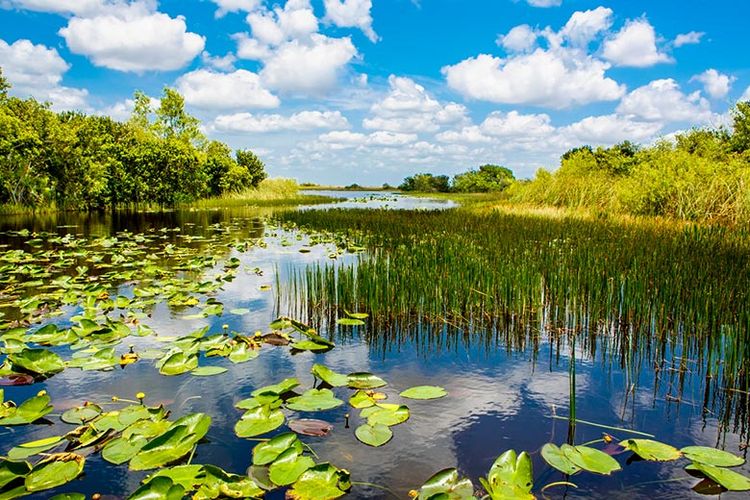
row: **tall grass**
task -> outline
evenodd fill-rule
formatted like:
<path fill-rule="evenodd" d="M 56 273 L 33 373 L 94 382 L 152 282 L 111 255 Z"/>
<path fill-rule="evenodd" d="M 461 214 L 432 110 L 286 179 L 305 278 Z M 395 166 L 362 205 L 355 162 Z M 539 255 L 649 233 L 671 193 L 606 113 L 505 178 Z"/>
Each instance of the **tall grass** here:
<path fill-rule="evenodd" d="M 295 180 L 284 178 L 271 178 L 263 180 L 257 188 L 251 188 L 244 191 L 227 193 L 221 196 L 197 201 L 187 204 L 187 206 L 197 208 L 219 208 L 243 206 L 272 206 L 326 203 L 332 201 L 331 197 L 304 194 L 300 192 L 300 188 Z"/>

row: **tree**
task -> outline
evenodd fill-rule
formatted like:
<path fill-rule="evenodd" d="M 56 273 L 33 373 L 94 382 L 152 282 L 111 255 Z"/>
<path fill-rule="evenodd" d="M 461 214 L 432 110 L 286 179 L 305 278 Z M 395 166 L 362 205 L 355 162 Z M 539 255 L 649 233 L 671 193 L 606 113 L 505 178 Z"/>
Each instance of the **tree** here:
<path fill-rule="evenodd" d="M 505 167 L 488 164 L 479 167 L 479 169 L 456 175 L 453 180 L 453 190 L 457 192 L 496 192 L 503 191 L 513 183 L 515 178 L 511 170 Z"/>
<path fill-rule="evenodd" d="M 733 126 L 733 132 L 731 138 L 731 143 L 733 151 L 740 153 L 744 153 L 750 151 L 750 101 L 738 102 L 732 112 Z"/>
<path fill-rule="evenodd" d="M 175 90 L 165 86 L 159 107 L 156 111 L 156 118 L 155 127 L 159 135 L 165 139 L 176 139 L 182 142 L 199 147 L 203 145 L 206 140 L 199 127 L 200 123 L 198 119 L 187 113 L 185 110 L 184 98 Z"/>
<path fill-rule="evenodd" d="M 256 154 L 249 150 L 237 150 L 235 154 L 238 166 L 245 170 L 249 178 L 249 186 L 256 187 L 267 177 L 264 164 Z M 248 187 L 247 185 L 242 187 Z"/>
<path fill-rule="evenodd" d="M 9 90 L 11 89 L 11 85 L 5 77 L 2 69 L 0 66 L 0 100 L 3 100 L 7 98 Z"/>
<path fill-rule="evenodd" d="M 403 182 L 398 188 L 404 191 L 429 192 L 446 192 L 450 191 L 450 178 L 445 175 L 440 175 L 436 176 L 429 173 L 423 173 L 405 178 Z"/>
<path fill-rule="evenodd" d="M 144 131 L 149 129 L 150 125 L 150 116 L 153 111 L 151 105 L 151 101 L 150 97 L 140 90 L 137 90 L 134 95 L 134 105 L 129 122 L 133 126 Z"/>

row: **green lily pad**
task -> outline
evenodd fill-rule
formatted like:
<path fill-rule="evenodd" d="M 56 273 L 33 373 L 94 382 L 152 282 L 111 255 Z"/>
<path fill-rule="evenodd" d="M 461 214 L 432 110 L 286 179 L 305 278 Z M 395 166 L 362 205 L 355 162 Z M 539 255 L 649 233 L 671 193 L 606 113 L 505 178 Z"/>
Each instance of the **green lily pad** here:
<path fill-rule="evenodd" d="M 366 313 L 350 312 L 345 309 L 344 311 L 347 316 L 351 318 L 359 319 L 361 320 L 366 319 L 370 316 L 368 315 L 370 314 Z"/>
<path fill-rule="evenodd" d="M 643 459 L 653 461 L 670 461 L 679 459 L 682 455 L 679 450 L 669 445 L 656 441 L 648 439 L 628 439 L 619 443 L 620 446 L 633 452 Z"/>
<path fill-rule="evenodd" d="M 355 435 L 359 441 L 373 447 L 378 447 L 382 446 L 391 440 L 393 436 L 391 429 L 388 426 L 380 424 L 373 425 L 365 424 L 358 427 L 355 431 Z"/>
<path fill-rule="evenodd" d="M 312 340 L 304 340 L 302 341 L 293 342 L 291 345 L 292 348 L 301 351 L 325 351 L 331 349 L 332 345 L 320 343 Z"/>
<path fill-rule="evenodd" d="M 167 477 L 175 484 L 180 484 L 186 491 L 190 491 L 201 485 L 205 476 L 205 472 L 202 465 L 180 465 L 175 467 L 163 468 L 147 477 L 143 482 L 146 483 L 158 477 Z"/>
<path fill-rule="evenodd" d="M 561 448 L 551 443 L 547 443 L 542 447 L 541 454 L 545 461 L 551 466 L 566 475 L 573 475 L 580 471 L 581 469 L 569 460 L 565 455 Z"/>
<path fill-rule="evenodd" d="M 145 470 L 159 467 L 174 461 L 189 453 L 198 441 L 206 435 L 211 423 L 211 418 L 207 415 L 199 413 L 194 413 L 181 418 L 174 422 L 166 432 L 148 442 L 130 462 L 130 470 Z"/>
<path fill-rule="evenodd" d="M 269 466 L 269 477 L 276 485 L 285 486 L 292 484 L 307 470 L 316 465 L 312 458 L 302 455 L 295 448 L 289 448 L 279 455 L 277 459 Z"/>
<path fill-rule="evenodd" d="M 282 411 L 278 409 L 271 409 L 270 407 L 263 405 L 251 409 L 246 412 L 236 424 L 234 429 L 237 436 L 242 438 L 255 437 L 273 431 L 282 425 L 285 421 L 285 417 Z"/>
<path fill-rule="evenodd" d="M 65 364 L 62 358 L 56 354 L 48 350 L 39 348 L 40 349 L 25 349 L 19 353 L 8 354 L 8 358 L 13 365 L 14 369 L 41 375 L 49 375 L 61 372 L 65 369 Z"/>
<path fill-rule="evenodd" d="M 325 366 L 320 364 L 314 364 L 311 370 L 311 372 L 314 376 L 333 387 L 342 387 L 348 385 L 348 377 L 345 375 L 337 373 Z"/>
<path fill-rule="evenodd" d="M 108 442 L 102 450 L 102 458 L 112 464 L 119 465 L 129 461 L 148 443 L 148 439 L 142 436 L 135 436 L 131 438 L 120 437 Z"/>
<path fill-rule="evenodd" d="M 199 367 L 191 371 L 191 374 L 195 376 L 201 376 L 203 377 L 208 376 L 212 376 L 222 374 L 227 372 L 228 370 L 227 368 L 216 366 L 202 366 L 204 367 Z"/>
<path fill-rule="evenodd" d="M 349 404 L 353 407 L 358 409 L 362 409 L 371 407 L 376 404 L 376 400 L 372 397 L 364 390 L 358 390 L 349 398 Z"/>
<path fill-rule="evenodd" d="M 129 498 L 129 500 L 181 500 L 185 494 L 185 488 L 179 484 L 174 483 L 169 477 L 159 476 L 153 478 L 134 492 Z"/>
<path fill-rule="evenodd" d="M 5 415 L 0 420 L 0 425 L 10 426 L 30 424 L 41 418 L 51 412 L 54 408 L 49 404 L 51 399 L 45 392 L 41 392 L 36 396 L 30 398 L 17 407 L 13 407 L 5 408 Z"/>
<path fill-rule="evenodd" d="M 694 462 L 686 467 L 685 469 L 700 472 L 713 481 L 730 491 L 746 491 L 750 490 L 750 478 L 728 469 L 711 465 Z"/>
<path fill-rule="evenodd" d="M 0 491 L 8 484 L 19 478 L 25 477 L 32 469 L 31 465 L 27 462 L 23 461 L 18 461 L 0 460 Z"/>
<path fill-rule="evenodd" d="M 301 384 L 299 382 L 296 378 L 288 378 L 278 383 L 257 389 L 252 392 L 252 396 L 257 396 L 261 394 L 270 393 L 274 393 L 280 396 L 292 390 Z"/>
<path fill-rule="evenodd" d="M 365 325 L 365 322 L 360 319 L 352 318 L 340 318 L 337 320 L 337 324 L 343 326 L 360 326 Z"/>
<path fill-rule="evenodd" d="M 286 494 L 288 499 L 293 500 L 332 500 L 343 496 L 352 487 L 348 472 L 340 470 L 329 464 L 320 464 L 309 469 L 303 473 Z"/>
<path fill-rule="evenodd" d="M 226 471 L 212 465 L 204 465 L 203 470 L 204 477 L 202 484 L 198 490 L 193 496 L 193 500 L 205 500 L 221 498 L 258 498 L 262 496 L 264 492 L 250 477 L 227 473 Z"/>
<path fill-rule="evenodd" d="M 382 379 L 371 373 L 363 372 L 357 372 L 348 375 L 348 387 L 356 389 L 373 389 L 385 386 L 387 383 Z"/>
<path fill-rule="evenodd" d="M 311 389 L 299 396 L 291 398 L 287 401 L 286 406 L 290 409 L 297 411 L 302 411 L 311 412 L 331 409 L 343 405 L 344 401 L 336 398 L 331 390 L 327 389 Z"/>
<path fill-rule="evenodd" d="M 195 354 L 187 354 L 181 351 L 173 354 L 169 355 L 158 364 L 159 372 L 164 375 L 170 376 L 174 376 L 190 372 L 198 367 L 198 356 Z"/>
<path fill-rule="evenodd" d="M 103 411 L 101 407 L 95 404 L 86 404 L 86 405 L 69 409 L 62 414 L 61 419 L 63 422 L 75 425 L 81 425 L 94 419 L 100 415 Z"/>
<path fill-rule="evenodd" d="M 454 468 L 450 468 L 440 471 L 427 480 L 419 490 L 418 500 L 474 500 L 474 488 L 470 479 L 466 478 L 460 478 L 458 471 Z"/>
<path fill-rule="evenodd" d="M 271 463 L 277 459 L 282 453 L 288 449 L 293 449 L 302 454 L 303 449 L 302 444 L 295 433 L 290 432 L 278 435 L 268 441 L 260 443 L 254 447 L 252 452 L 254 465 L 266 465 Z"/>
<path fill-rule="evenodd" d="M 533 486 L 532 462 L 528 454 L 524 451 L 518 456 L 514 450 L 508 450 L 497 458 L 490 470 L 486 479 L 482 478 L 481 481 L 490 496 L 494 500 L 510 498 L 517 499 L 533 499 L 534 497 L 531 493 Z"/>
<path fill-rule="evenodd" d="M 400 396 L 408 399 L 425 400 L 436 399 L 441 398 L 447 395 L 447 393 L 444 388 L 436 386 L 417 386 L 408 389 L 400 393 Z"/>
<path fill-rule="evenodd" d="M 61 493 L 50 498 L 50 500 L 86 500 L 86 495 L 79 493 Z"/>
<path fill-rule="evenodd" d="M 386 404 L 381 404 L 361 410 L 360 416 L 366 419 L 370 425 L 382 424 L 388 426 L 394 426 L 402 423 L 409 419 L 411 413 L 406 405 Z"/>
<path fill-rule="evenodd" d="M 85 457 L 71 453 L 64 453 L 51 456 L 35 465 L 30 473 L 26 476 L 24 484 L 27 491 L 32 492 L 42 491 L 63 485 L 71 481 L 80 475 L 83 470 L 85 463 Z"/>
<path fill-rule="evenodd" d="M 688 446 L 680 450 L 684 456 L 694 462 L 721 467 L 732 467 L 742 465 L 745 461 L 743 458 L 728 452 L 709 447 L 697 446 Z"/>
<path fill-rule="evenodd" d="M 595 473 L 605 475 L 621 470 L 619 463 L 611 456 L 597 449 L 585 446 L 571 446 L 567 444 L 563 444 L 561 448 L 566 458 L 577 467 L 584 470 Z"/>
<path fill-rule="evenodd" d="M 10 460 L 19 461 L 43 452 L 45 452 L 55 447 L 65 440 L 62 436 L 53 436 L 53 437 L 25 443 L 15 447 L 8 451 L 7 456 Z"/>
<path fill-rule="evenodd" d="M 259 356 L 259 351 L 250 347 L 244 343 L 240 343 L 233 348 L 228 357 L 231 362 L 237 364 L 243 363 L 251 360 Z"/>

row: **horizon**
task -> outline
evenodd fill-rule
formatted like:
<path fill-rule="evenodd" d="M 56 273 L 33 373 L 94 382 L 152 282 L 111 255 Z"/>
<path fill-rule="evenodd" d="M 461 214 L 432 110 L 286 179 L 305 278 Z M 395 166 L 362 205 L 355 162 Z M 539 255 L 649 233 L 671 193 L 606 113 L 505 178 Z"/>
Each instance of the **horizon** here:
<path fill-rule="evenodd" d="M 750 47 L 740 28 L 750 12 L 750 5 L 724 0 L 705 6 L 700 1 L 645 3 L 574 0 L 511 0 L 466 2 L 338 0 L 268 2 L 261 0 L 207 0 L 191 2 L 140 0 L 0 0 L 0 63 L 16 95 L 51 102 L 55 110 L 72 109 L 124 119 L 129 115 L 134 91 L 140 90 L 157 99 L 165 85 L 175 88 L 185 96 L 188 110 L 202 120 L 207 135 L 237 148 L 250 148 L 260 155 L 271 175 L 324 185 L 398 185 L 405 177 L 424 172 L 452 176 L 488 163 L 507 166 L 520 178 L 530 178 L 539 167 L 555 169 L 561 153 L 580 145 L 607 146 L 626 140 L 646 145 L 692 127 L 726 125 L 734 102 L 750 98 L 750 70 L 740 62 Z"/>

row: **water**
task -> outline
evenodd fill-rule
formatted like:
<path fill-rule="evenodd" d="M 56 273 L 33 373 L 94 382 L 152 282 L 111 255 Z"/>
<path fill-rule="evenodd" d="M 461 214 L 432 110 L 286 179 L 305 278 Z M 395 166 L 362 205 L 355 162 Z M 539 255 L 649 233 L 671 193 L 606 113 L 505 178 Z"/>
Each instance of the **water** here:
<path fill-rule="evenodd" d="M 84 401 L 107 402 L 112 395 L 132 398 L 139 390 L 148 393 L 148 403 L 164 402 L 173 412 L 173 418 L 192 412 L 205 412 L 214 419 L 205 443 L 199 445 L 192 463 L 213 464 L 235 473 L 243 473 L 251 462 L 251 451 L 256 442 L 237 438 L 232 429 L 242 412 L 233 406 L 256 388 L 296 376 L 305 388 L 312 386 L 311 365 L 321 362 L 340 373 L 370 371 L 390 382 L 383 390 L 394 403 L 399 392 L 414 385 L 443 385 L 449 397 L 431 401 L 405 401 L 412 411 L 410 420 L 393 428 L 394 439 L 382 448 L 370 448 L 356 441 L 353 430 L 359 424 L 358 411 L 344 406 L 330 411 L 307 414 L 287 413 L 292 418 L 323 418 L 335 426 L 330 437 L 304 439 L 323 460 L 350 471 L 354 481 L 373 483 L 389 488 L 402 498 L 443 467 L 456 467 L 477 484 L 500 453 L 511 448 L 532 452 L 537 493 L 540 486 L 563 478 L 544 464 L 537 450 L 546 442 L 564 443 L 568 430 L 566 421 L 551 418 L 568 412 L 570 347 L 549 341 L 514 348 L 492 332 L 459 333 L 416 324 L 398 325 L 393 336 L 380 329 L 323 326 L 319 333 L 334 340 L 338 346 L 326 354 L 303 353 L 292 355 L 287 347 L 264 346 L 258 358 L 237 366 L 219 357 L 200 362 L 225 367 L 230 371 L 216 377 L 161 376 L 149 360 L 109 372 L 85 372 L 72 368 L 33 386 L 5 387 L 5 398 L 21 402 L 44 388 L 51 396 L 55 415 Z M 278 297 L 289 273 L 328 258 L 337 248 L 331 243 L 311 246 L 308 235 L 264 225 L 263 212 L 237 208 L 218 211 L 184 211 L 144 214 L 68 214 L 0 219 L 0 244 L 29 250 L 25 238 L 8 232 L 25 228 L 64 236 L 69 233 L 89 238 L 126 231 L 160 236 L 144 244 L 149 254 L 168 244 L 214 250 L 231 241 L 264 239 L 266 248 L 226 249 L 221 258 L 239 257 L 238 275 L 214 296 L 226 310 L 220 318 L 184 319 L 196 310 L 172 308 L 160 303 L 144 321 L 162 337 L 181 336 L 207 325 L 216 333 L 225 327 L 240 332 L 268 331 L 268 323 L 280 314 L 290 314 Z M 747 421 L 728 428 L 719 424 L 719 401 L 709 401 L 704 411 L 704 380 L 690 359 L 684 369 L 656 371 L 647 363 L 629 371 L 616 355 L 577 349 L 576 397 L 578 418 L 611 426 L 638 429 L 675 446 L 696 445 L 717 446 L 742 455 Z M 555 488 L 547 492 L 548 497 L 681 498 L 695 494 L 690 488 L 699 482 L 682 471 L 686 460 L 662 464 L 631 461 L 620 455 L 623 471 L 608 477 L 589 474 L 573 477 L 580 489 Z M 98 453 L 88 456 L 84 476 L 53 492 L 101 493 L 106 498 L 124 498 L 138 487 L 145 474 L 105 462 Z M 0 428 L 0 454 L 18 444 L 67 432 L 73 428 L 50 414 L 50 424 Z M 375 199 L 361 204 L 409 208 L 438 203 L 399 196 L 394 200 Z M 118 355 L 135 343 L 136 352 L 165 344 L 151 337 L 126 339 L 118 348 Z M 578 424 L 576 443 L 601 438 L 602 428 Z M 349 498 L 387 498 L 384 490 L 356 485 Z M 52 320 L 64 327 L 78 310 L 66 307 L 64 316 Z M 356 254 L 343 253 L 336 258 L 345 263 L 356 262 Z M 235 308 L 250 308 L 250 314 L 239 316 L 226 312 Z M 333 192 L 341 196 L 369 198 L 369 194 Z M 349 399 L 349 389 L 334 389 L 340 399 Z M 618 438 L 634 437 L 623 431 L 608 430 Z M 122 284 L 118 292 L 127 296 L 133 288 Z M 206 240 L 188 240 L 184 235 L 203 236 Z M 49 498 L 50 491 L 28 497 Z M 180 232 L 160 232 L 164 228 L 180 228 Z M 67 360 L 68 348 L 56 348 Z M 741 498 L 743 494 L 724 494 L 729 498 Z M 748 465 L 734 470 L 750 473 Z M 223 269 L 220 262 L 208 274 Z M 345 426 L 347 412 L 350 416 L 350 429 Z M 277 491 L 268 498 L 284 498 Z"/>

